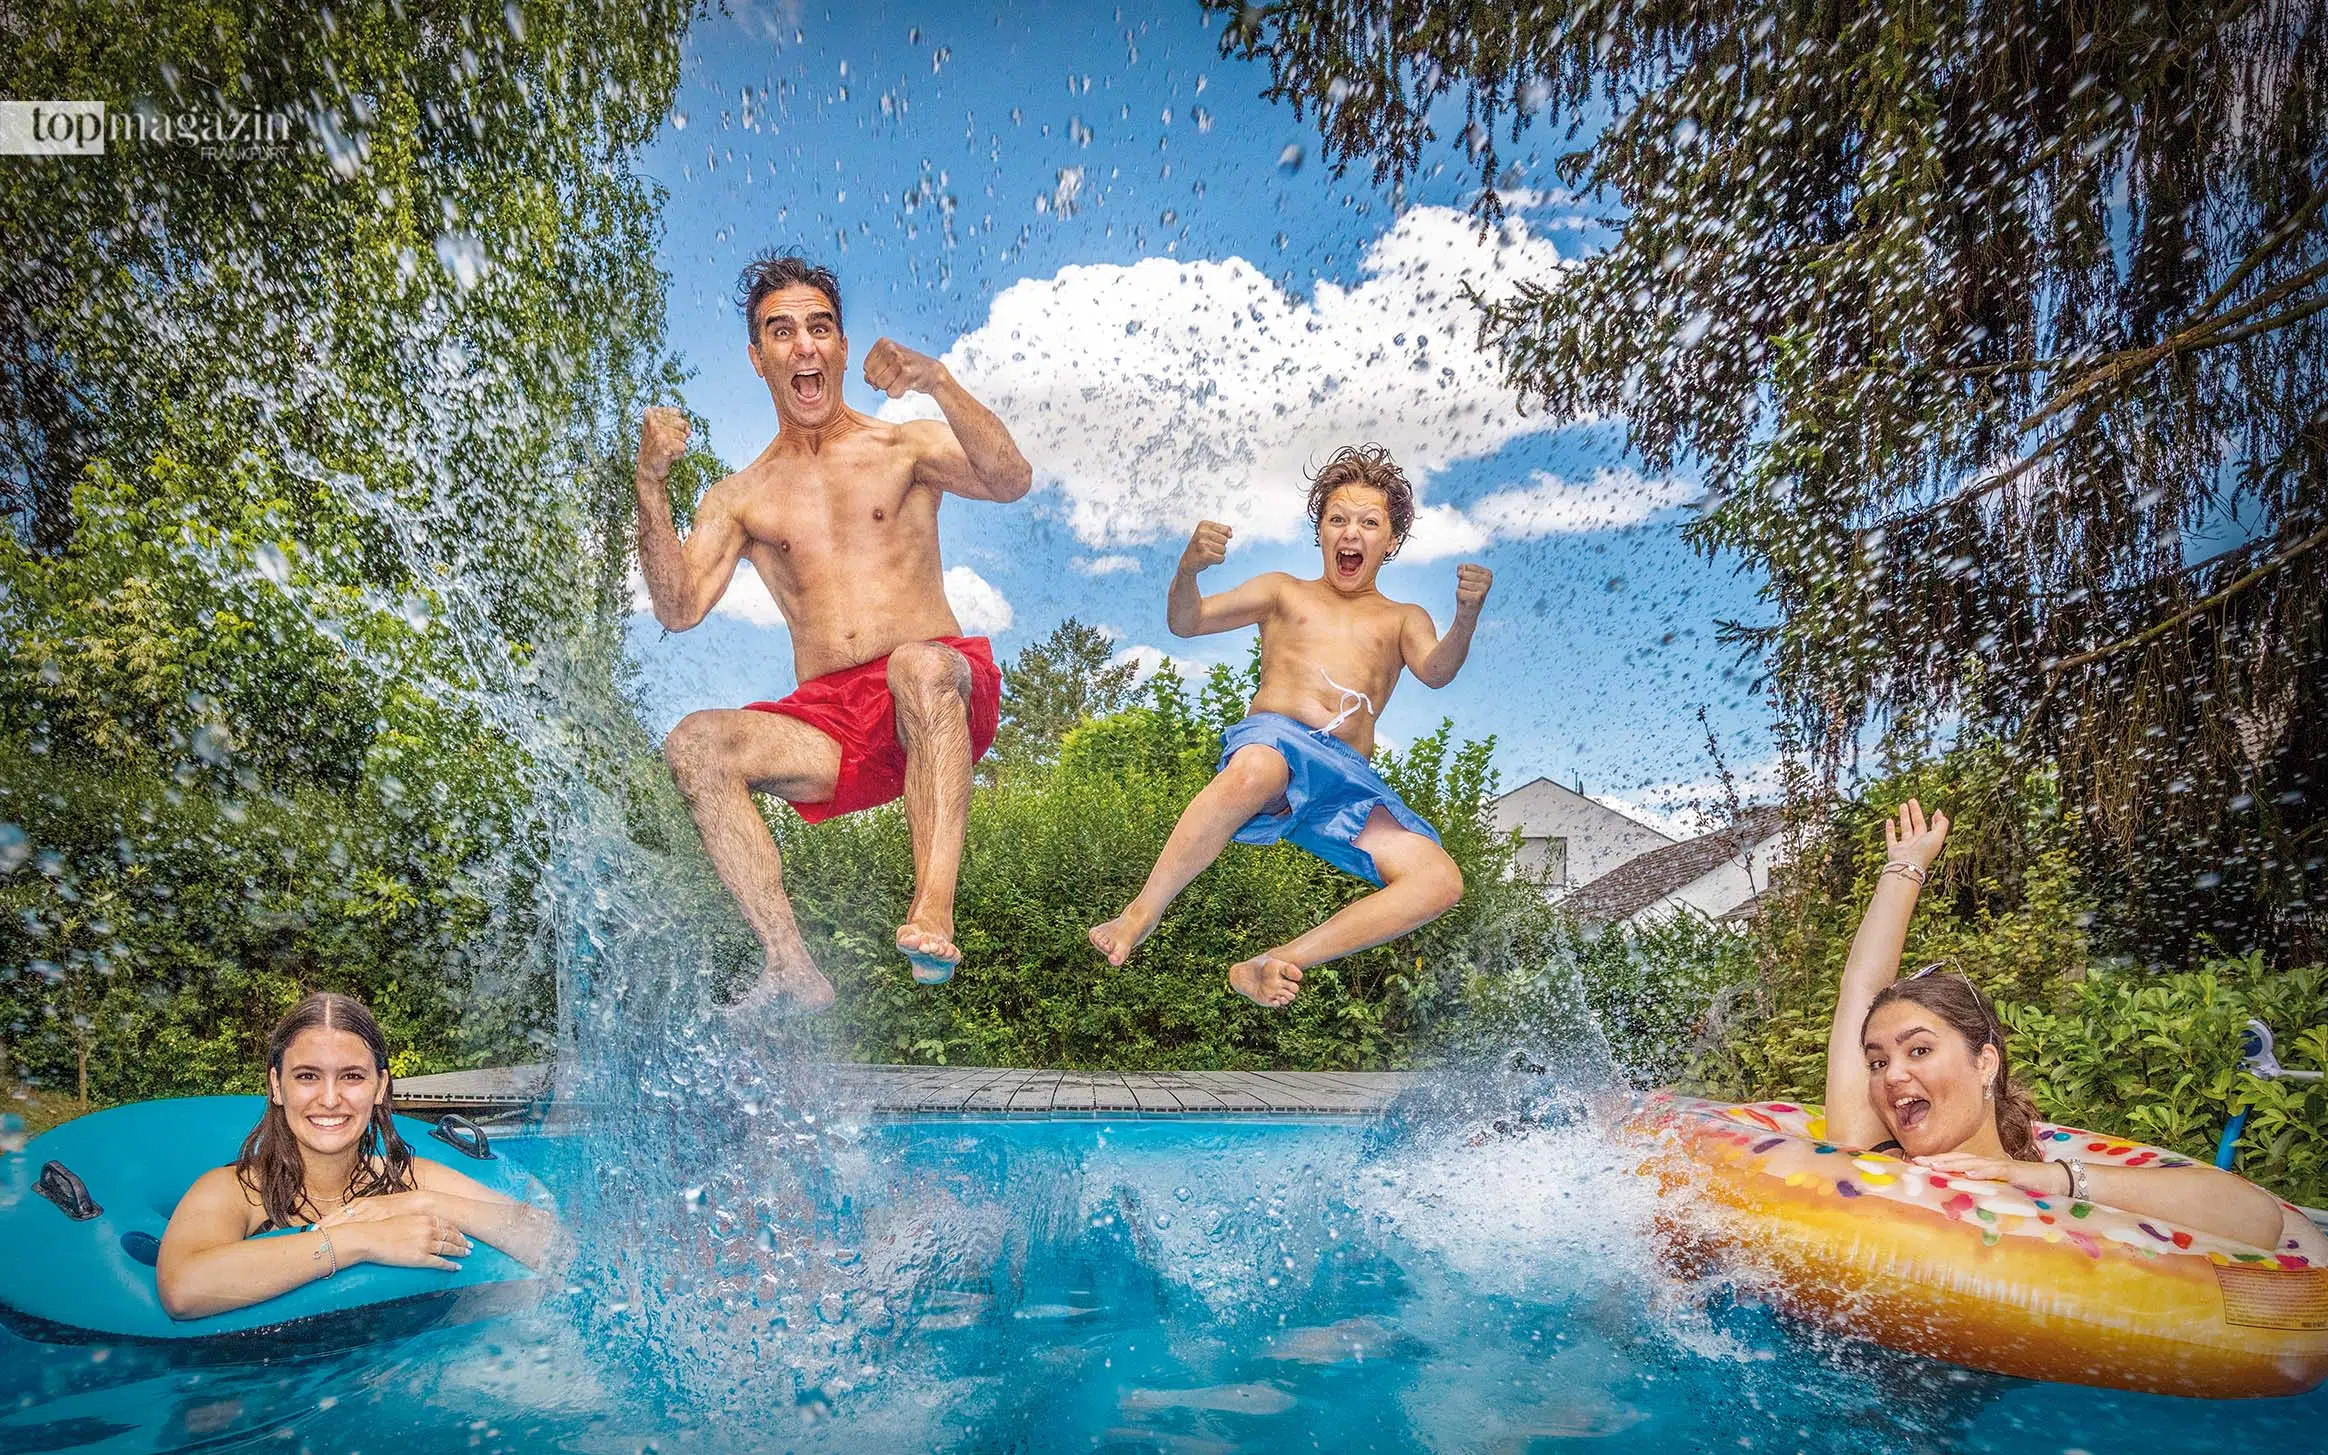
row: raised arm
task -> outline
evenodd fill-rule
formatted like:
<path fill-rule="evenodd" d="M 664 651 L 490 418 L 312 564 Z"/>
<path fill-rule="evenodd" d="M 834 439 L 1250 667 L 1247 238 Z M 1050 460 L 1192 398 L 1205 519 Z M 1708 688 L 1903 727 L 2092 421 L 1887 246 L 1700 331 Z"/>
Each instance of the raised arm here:
<path fill-rule="evenodd" d="M 1001 420 L 975 398 L 955 379 L 943 363 L 885 338 L 867 352 L 864 368 L 866 381 L 895 399 L 910 391 L 930 394 L 945 416 L 945 423 L 913 421 L 902 428 L 916 447 L 915 480 L 963 497 L 1008 503 L 1024 497 L 1032 483 L 1032 469 Z"/>
<path fill-rule="evenodd" d="M 636 533 L 640 566 L 658 622 L 668 630 L 684 631 L 699 623 L 724 594 L 747 542 L 728 493 L 717 485 L 707 494 L 684 543 L 676 536 L 666 483 L 672 466 L 684 455 L 691 427 L 682 411 L 655 406 L 645 411 L 635 481 L 638 498 Z"/>
<path fill-rule="evenodd" d="M 1190 637 L 1232 630 L 1261 622 L 1274 607 L 1285 578 L 1282 573 L 1265 573 L 1215 596 L 1203 596 L 1195 579 L 1202 570 L 1223 562 L 1233 530 L 1225 524 L 1204 520 L 1193 530 L 1167 594 L 1167 627 L 1176 637 Z"/>
<path fill-rule="evenodd" d="M 1910 799 L 1885 826 L 1887 863 L 1849 949 L 1830 1029 L 1827 1056 L 1825 1108 L 1830 1141 L 1862 1150 L 1882 1140 L 1885 1133 L 1869 1096 L 1869 1074 L 1861 1037 L 1875 995 L 1897 978 L 1907 930 L 1920 892 L 1922 875 L 1938 857 L 1950 824 L 1945 813 L 1936 812 L 1927 820 L 1918 800 Z M 1906 866 L 1915 872 L 1889 869 L 1894 864 Z"/>
<path fill-rule="evenodd" d="M 1436 689 L 1451 683 L 1464 663 L 1493 577 L 1487 568 L 1470 563 L 1458 566 L 1457 606 L 1453 622 L 1444 637 L 1438 635 L 1428 612 L 1419 606 L 1409 610 L 1402 638 L 1402 652 L 1405 666 L 1426 686 Z"/>

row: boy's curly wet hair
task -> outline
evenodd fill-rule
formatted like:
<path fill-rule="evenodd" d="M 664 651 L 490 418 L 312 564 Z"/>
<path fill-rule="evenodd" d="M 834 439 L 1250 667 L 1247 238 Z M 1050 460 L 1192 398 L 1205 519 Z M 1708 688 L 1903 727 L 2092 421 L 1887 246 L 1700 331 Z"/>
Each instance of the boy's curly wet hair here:
<path fill-rule="evenodd" d="M 1395 543 L 1384 559 L 1394 557 L 1411 527 L 1415 512 L 1413 490 L 1407 478 L 1385 448 L 1371 443 L 1361 446 L 1346 446 L 1336 452 L 1312 477 L 1307 509 L 1314 529 L 1321 526 L 1325 505 L 1336 489 L 1350 484 L 1378 489 L 1385 496 Z"/>

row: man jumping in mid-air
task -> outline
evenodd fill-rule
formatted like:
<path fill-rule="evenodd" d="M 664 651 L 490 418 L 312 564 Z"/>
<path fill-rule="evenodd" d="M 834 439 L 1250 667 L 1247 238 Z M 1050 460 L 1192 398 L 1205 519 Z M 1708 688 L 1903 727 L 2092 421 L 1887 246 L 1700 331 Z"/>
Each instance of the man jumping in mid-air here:
<path fill-rule="evenodd" d="M 936 518 L 943 494 L 1009 503 L 1028 492 L 1032 471 L 1001 421 L 963 389 L 942 363 L 883 338 L 865 356 L 865 380 L 893 398 L 914 390 L 932 395 L 946 419 L 889 424 L 846 407 L 841 389 L 848 358 L 837 278 L 797 257 L 763 255 L 739 279 L 753 369 L 766 383 L 780 420 L 778 434 L 753 462 L 707 491 L 684 543 L 675 534 L 667 491 L 668 472 L 686 450 L 690 425 L 677 409 L 646 411 L 637 470 L 639 561 L 658 621 L 671 631 L 693 628 L 723 596 L 741 559 L 750 561 L 780 608 L 793 640 L 797 689 L 783 700 L 692 712 L 672 729 L 663 748 L 714 864 L 765 949 L 765 972 L 736 1008 L 772 1005 L 800 1013 L 829 1007 L 835 991 L 813 963 L 782 887 L 779 853 L 750 796 L 757 789 L 788 799 L 809 823 L 903 798 L 911 830 L 917 888 L 895 943 L 923 984 L 947 981 L 961 958 L 953 940 L 953 905 L 968 813 L 972 765 L 990 746 L 998 724 L 1001 677 L 985 638 L 964 638 L 944 592 Z"/>

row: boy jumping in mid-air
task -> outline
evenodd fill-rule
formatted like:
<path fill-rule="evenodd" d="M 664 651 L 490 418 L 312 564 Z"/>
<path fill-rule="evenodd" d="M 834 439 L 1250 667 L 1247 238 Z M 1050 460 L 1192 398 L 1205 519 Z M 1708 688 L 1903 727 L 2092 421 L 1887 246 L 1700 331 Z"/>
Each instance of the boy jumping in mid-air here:
<path fill-rule="evenodd" d="M 1209 598 L 1197 591 L 1197 573 L 1224 560 L 1231 528 L 1208 520 L 1196 526 L 1167 597 L 1169 630 L 1181 638 L 1260 626 L 1261 681 L 1247 717 L 1226 733 L 1216 778 L 1185 809 L 1142 890 L 1118 917 L 1090 930 L 1090 940 L 1117 967 L 1155 930 L 1168 904 L 1231 841 L 1262 845 L 1286 839 L 1379 888 L 1308 932 L 1231 967 L 1226 978 L 1236 992 L 1267 1008 L 1290 1004 L 1307 968 L 1398 937 L 1448 911 L 1463 895 L 1462 876 L 1430 825 L 1401 801 L 1369 764 L 1376 721 L 1404 667 L 1433 689 L 1450 683 L 1464 662 L 1492 578 L 1487 568 L 1458 566 L 1457 608 L 1450 632 L 1441 638 L 1423 607 L 1390 601 L 1375 586 L 1379 569 L 1403 541 L 1414 517 L 1413 490 L 1385 450 L 1371 446 L 1341 449 L 1314 478 L 1308 502 L 1323 557 L 1323 575 L 1310 581 L 1273 571 Z"/>

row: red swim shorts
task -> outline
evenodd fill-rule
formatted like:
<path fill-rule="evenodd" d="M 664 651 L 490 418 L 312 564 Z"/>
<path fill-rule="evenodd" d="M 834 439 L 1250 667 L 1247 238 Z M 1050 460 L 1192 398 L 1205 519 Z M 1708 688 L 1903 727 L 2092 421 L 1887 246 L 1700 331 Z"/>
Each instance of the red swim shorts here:
<path fill-rule="evenodd" d="M 907 760 L 897 732 L 894 702 L 886 680 L 887 656 L 806 682 L 780 701 L 746 703 L 746 709 L 791 716 L 833 739 L 840 747 L 840 766 L 834 795 L 825 802 L 792 804 L 808 823 L 889 803 L 903 795 Z M 982 758 L 991 746 L 998 727 L 1002 679 L 987 638 L 943 637 L 931 640 L 960 652 L 969 662 L 971 677 L 968 716 L 973 762 Z"/>

